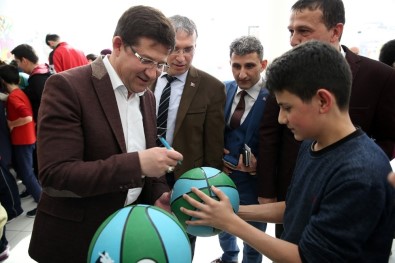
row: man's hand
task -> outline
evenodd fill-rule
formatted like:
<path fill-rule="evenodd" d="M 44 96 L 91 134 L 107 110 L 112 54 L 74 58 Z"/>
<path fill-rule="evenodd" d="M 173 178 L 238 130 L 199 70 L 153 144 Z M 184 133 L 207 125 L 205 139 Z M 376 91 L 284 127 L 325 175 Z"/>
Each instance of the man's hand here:
<path fill-rule="evenodd" d="M 170 170 L 174 170 L 174 168 L 178 163 L 178 161 L 182 161 L 183 157 L 181 153 L 171 149 L 171 150 L 161 147 L 153 147 L 155 148 L 150 148 L 139 152 L 140 166 L 141 164 L 142 174 L 149 177 L 158 177 L 163 176 L 166 172 Z"/>

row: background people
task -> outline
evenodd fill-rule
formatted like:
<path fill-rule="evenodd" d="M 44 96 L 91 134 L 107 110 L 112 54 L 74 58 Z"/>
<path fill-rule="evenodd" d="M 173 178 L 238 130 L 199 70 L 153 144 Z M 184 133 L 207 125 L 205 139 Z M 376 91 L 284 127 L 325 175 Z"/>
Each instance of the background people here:
<path fill-rule="evenodd" d="M 91 53 L 87 55 L 86 56 L 86 57 L 88 61 L 89 64 L 93 62 L 97 57 L 97 55 L 92 53 Z"/>
<path fill-rule="evenodd" d="M 1 235 L 0 244 L 0 262 L 2 262 L 9 258 L 9 254 L 10 246 L 8 245 L 8 241 L 6 238 L 5 227 L 7 220 L 7 213 L 4 207 L 0 204 L 0 237 Z"/>
<path fill-rule="evenodd" d="M 60 40 L 60 36 L 56 34 L 47 34 L 45 39 L 45 43 L 53 50 L 50 54 L 48 59 L 50 65 L 53 65 L 53 70 L 57 73 L 64 71 L 71 68 L 80 66 L 88 64 L 87 58 L 86 58 L 84 53 L 80 50 L 73 47 L 66 42 Z"/>
<path fill-rule="evenodd" d="M 51 74 L 49 67 L 45 64 L 39 64 L 39 58 L 36 54 L 35 50 L 30 45 L 26 44 L 21 44 L 14 48 L 11 52 L 13 54 L 19 68 L 28 75 L 28 86 L 23 89 L 29 100 L 31 104 L 33 112 L 33 121 L 37 124 L 38 120 L 37 118 L 45 83 Z M 34 146 L 33 155 L 33 165 L 35 174 L 37 177 L 39 173 L 37 157 L 37 150 Z M 31 193 L 25 192 L 21 196 L 27 196 Z M 35 133 L 37 130 L 37 126 L 35 126 Z"/>
<path fill-rule="evenodd" d="M 395 39 L 394 39 L 387 42 L 381 47 L 379 57 L 379 61 L 380 61 L 394 68 L 395 68 Z"/>
<path fill-rule="evenodd" d="M 0 100 L 0 202 L 6 210 L 9 221 L 19 216 L 23 211 L 20 200 L 18 187 L 15 179 L 13 175 L 11 174 L 10 169 L 12 165 L 12 147 L 11 142 L 10 133 L 7 122 L 5 101 Z M 2 82 L 0 85 L 0 92 L 6 92 L 5 87 Z"/>
<path fill-rule="evenodd" d="M 9 95 L 7 101 L 7 122 L 10 132 L 13 155 L 14 167 L 18 176 L 22 181 L 26 188 L 27 192 L 31 194 L 35 202 L 39 202 L 42 190 L 33 169 L 33 151 L 35 147 L 36 140 L 35 123 L 33 119 L 33 112 L 31 104 L 27 96 L 19 87 L 19 76 L 18 69 L 11 65 L 0 65 L 0 78 Z M 36 213 L 36 208 L 26 213 L 27 217 L 35 217 Z"/>

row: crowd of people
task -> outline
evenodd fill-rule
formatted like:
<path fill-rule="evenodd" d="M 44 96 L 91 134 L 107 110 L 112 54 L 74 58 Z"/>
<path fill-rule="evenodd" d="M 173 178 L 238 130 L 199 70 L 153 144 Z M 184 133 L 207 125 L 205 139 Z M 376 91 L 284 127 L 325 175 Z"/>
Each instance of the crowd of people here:
<path fill-rule="evenodd" d="M 220 80 L 192 64 L 197 49 L 198 31 L 195 23 L 190 18 L 179 15 L 167 17 L 158 9 L 141 5 L 128 8 L 118 20 L 112 40 L 112 47 L 87 55 L 65 42 L 56 34 L 46 34 L 45 43 L 52 49 L 47 64 L 40 64 L 34 48 L 22 43 L 11 50 L 15 62 L 0 65 L 1 94 L 0 109 L 0 200 L 9 221 L 23 214 L 20 197 L 31 195 L 38 206 L 25 214 L 35 218 L 29 249 L 29 256 L 39 262 L 85 262 L 91 240 L 97 229 L 108 216 L 124 206 L 139 203 L 156 205 L 170 212 L 170 192 L 179 177 L 191 168 L 207 166 L 222 170 L 234 181 L 240 196 L 240 211 L 234 214 L 226 195 L 217 188 L 211 188 L 220 200 L 212 199 L 197 189 L 191 190 L 205 202 L 184 197 L 197 211 L 182 208 L 183 212 L 198 219 L 186 223 L 193 225 L 209 225 L 224 230 L 217 237 L 223 252 L 213 263 L 237 263 L 240 251 L 236 241 L 237 237 L 243 239 L 242 263 L 260 263 L 263 255 L 276 262 L 388 262 L 395 230 L 395 181 L 389 161 L 395 157 L 395 72 L 394 39 L 383 45 L 378 61 L 357 54 L 341 43 L 345 22 L 345 12 L 342 0 L 297 0 L 292 7 L 288 27 L 292 49 L 268 64 L 261 41 L 255 36 L 240 36 L 229 44 L 229 54 L 233 80 Z M 4 229 L 0 242 L 0 262 L 8 257 L 10 250 Z M 275 238 L 266 234 L 266 223 L 276 223 Z M 15 180 L 20 179 L 26 188 L 25 192 L 19 193 Z M 195 253 L 196 236 L 189 235 L 192 252 Z M 158 139 L 158 135 L 170 145 L 170 150 Z M 15 169 L 16 179 L 9 170 Z"/>

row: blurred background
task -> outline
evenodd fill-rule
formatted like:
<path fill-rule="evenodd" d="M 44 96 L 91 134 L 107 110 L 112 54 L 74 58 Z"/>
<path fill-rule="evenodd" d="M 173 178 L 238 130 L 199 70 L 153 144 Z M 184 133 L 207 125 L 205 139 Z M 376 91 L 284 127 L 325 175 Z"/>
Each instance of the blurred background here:
<path fill-rule="evenodd" d="M 251 34 L 257 36 L 263 43 L 265 50 L 265 56 L 269 62 L 290 48 L 289 41 L 289 33 L 287 29 L 291 7 L 295 0 L 249 0 L 239 1 L 233 0 L 208 2 L 172 0 L 165 1 L 157 0 L 114 0 L 110 1 L 96 0 L 71 0 L 67 1 L 45 0 L 0 0 L 0 59 L 8 61 L 12 59 L 10 52 L 15 46 L 24 43 L 32 45 L 40 57 L 40 62 L 47 62 L 50 49 L 45 43 L 45 37 L 47 33 L 59 34 L 62 40 L 81 50 L 86 54 L 92 53 L 99 54 L 102 49 L 112 47 L 111 40 L 118 19 L 125 10 L 131 6 L 140 4 L 153 6 L 159 9 L 167 16 L 178 14 L 190 17 L 197 24 L 198 32 L 197 48 L 194 60 L 194 65 L 203 69 L 221 80 L 232 79 L 229 63 L 229 45 L 232 40 L 243 35 Z M 387 41 L 395 38 L 395 21 L 393 12 L 395 8 L 395 0 L 382 0 L 368 1 L 344 0 L 346 12 L 346 23 L 342 43 L 349 47 L 356 46 L 360 49 L 360 54 L 378 60 L 379 49 Z"/>

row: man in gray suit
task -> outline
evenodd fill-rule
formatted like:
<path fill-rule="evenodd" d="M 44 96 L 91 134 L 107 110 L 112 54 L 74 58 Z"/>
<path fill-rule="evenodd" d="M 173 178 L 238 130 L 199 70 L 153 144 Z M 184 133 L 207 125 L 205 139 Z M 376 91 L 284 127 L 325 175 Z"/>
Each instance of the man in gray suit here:
<path fill-rule="evenodd" d="M 187 17 L 177 15 L 170 18 L 176 33 L 176 41 L 175 48 L 169 56 L 167 61 L 169 65 L 167 72 L 162 74 L 152 88 L 155 94 L 157 107 L 158 110 L 162 92 L 167 82 L 166 74 L 176 78 L 171 84 L 171 91 L 166 130 L 166 139 L 173 148 L 181 153 L 184 157 L 182 164 L 177 166 L 173 173 L 167 174 L 168 183 L 171 189 L 176 179 L 189 170 L 196 167 L 208 166 L 222 170 L 223 166 L 222 160 L 224 144 L 224 131 L 225 123 L 224 118 L 225 92 L 225 88 L 223 83 L 214 77 L 203 71 L 196 68 L 191 65 L 195 51 L 198 34 L 195 23 Z M 192 250 L 194 247 L 196 238 L 191 236 Z"/>
<path fill-rule="evenodd" d="M 170 52 L 174 47 L 174 31 L 170 22 L 159 10 L 144 6 L 136 6 L 127 10 L 119 20 L 112 41 L 113 51 L 111 55 L 95 60 L 92 64 L 68 70 L 51 76 L 46 83 L 39 112 L 38 125 L 38 152 L 40 172 L 40 180 L 43 190 L 34 224 L 29 250 L 29 255 L 38 262 L 86 262 L 89 245 L 96 230 L 107 217 L 126 205 L 140 203 L 157 205 L 170 211 L 168 187 L 163 176 L 167 170 L 172 169 L 183 156 L 178 152 L 155 146 L 156 132 L 155 99 L 153 93 L 147 88 L 160 74 L 167 65 L 166 61 Z"/>

